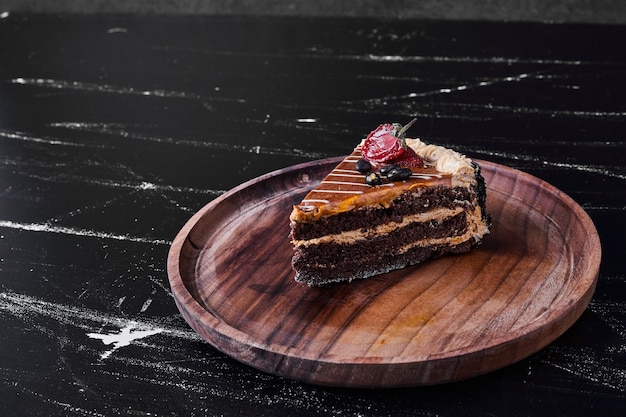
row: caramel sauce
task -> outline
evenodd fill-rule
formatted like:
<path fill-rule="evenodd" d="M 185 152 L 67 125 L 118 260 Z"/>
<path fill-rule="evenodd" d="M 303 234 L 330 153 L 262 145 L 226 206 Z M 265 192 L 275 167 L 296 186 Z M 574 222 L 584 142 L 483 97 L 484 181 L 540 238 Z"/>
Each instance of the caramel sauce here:
<path fill-rule="evenodd" d="M 309 221 L 320 217 L 329 216 L 361 207 L 379 204 L 383 207 L 388 207 L 394 199 L 404 192 L 420 187 L 425 187 L 435 185 L 451 186 L 451 175 L 439 172 L 434 166 L 426 166 L 422 168 L 411 168 L 413 175 L 407 180 L 395 182 L 386 182 L 378 186 L 371 186 L 365 183 L 365 174 L 357 171 L 355 167 L 356 163 L 361 157 L 361 149 L 359 145 L 355 150 L 334 168 L 315 189 L 311 190 L 298 205 L 295 205 L 291 216 L 291 221 Z"/>

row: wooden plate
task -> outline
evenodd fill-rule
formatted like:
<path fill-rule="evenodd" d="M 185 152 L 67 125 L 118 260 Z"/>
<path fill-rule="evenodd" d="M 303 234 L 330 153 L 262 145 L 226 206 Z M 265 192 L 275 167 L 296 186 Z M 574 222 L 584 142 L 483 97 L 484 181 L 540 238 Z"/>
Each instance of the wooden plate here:
<path fill-rule="evenodd" d="M 190 326 L 213 346 L 241 362 L 272 374 L 321 385 L 352 387 L 391 387 L 434 384 L 468 378 L 494 370 L 525 358 L 555 340 L 579 318 L 593 295 L 602 254 L 598 234 L 588 215 L 573 200 L 554 187 L 524 172 L 479 160 L 488 188 L 487 208 L 493 219 L 493 229 L 482 246 L 466 254 L 443 257 L 417 266 L 360 281 L 323 288 L 312 288 L 294 281 L 290 266 L 289 215 L 292 207 L 340 161 L 338 157 L 283 169 L 247 182 L 212 201 L 191 218 L 175 238 L 168 257 L 168 273 L 175 302 Z"/>

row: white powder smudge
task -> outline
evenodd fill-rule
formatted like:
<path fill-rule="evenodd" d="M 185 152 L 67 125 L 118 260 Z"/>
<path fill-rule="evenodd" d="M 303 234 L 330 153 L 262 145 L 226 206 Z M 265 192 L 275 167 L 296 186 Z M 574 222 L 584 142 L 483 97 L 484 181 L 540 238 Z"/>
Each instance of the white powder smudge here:
<path fill-rule="evenodd" d="M 155 320 L 140 320 L 136 319 L 132 320 L 122 316 L 118 316 L 93 310 L 47 301 L 32 296 L 6 291 L 0 293 L 0 313 L 5 312 L 23 319 L 34 316 L 41 317 L 47 317 L 60 323 L 73 326 L 95 334 L 104 326 L 110 326 L 122 329 L 132 325 L 132 329 L 139 329 L 143 331 L 157 331 L 169 336 L 194 341 L 203 340 L 192 330 L 182 330 L 178 328 L 170 327 L 164 325 Z"/>
<path fill-rule="evenodd" d="M 23 386 L 19 386 L 19 390 L 24 393 L 25 393 L 34 398 L 38 398 L 41 402 L 49 404 L 59 408 L 64 411 L 64 415 L 78 415 L 88 417 L 106 417 L 106 415 L 98 412 L 94 410 L 88 410 L 81 407 L 74 406 L 74 405 L 45 396 L 41 393 L 27 388 Z M 13 386 L 18 388 L 18 384 L 14 382 Z"/>
<path fill-rule="evenodd" d="M 137 330 L 138 323 L 131 321 L 117 333 L 109 333 L 105 334 L 97 333 L 87 333 L 87 336 L 94 339 L 100 339 L 105 345 L 113 345 L 113 348 L 101 354 L 101 359 L 104 360 L 114 353 L 118 349 L 130 345 L 133 341 L 161 333 L 164 331 L 163 329 Z"/>
<path fill-rule="evenodd" d="M 617 390 L 622 392 L 626 391 L 626 372 L 620 366 L 616 366 L 610 363 L 606 356 L 598 353 L 589 348 L 557 346 L 551 346 L 539 356 L 542 362 L 583 379 L 591 381 L 597 384 Z"/>
<path fill-rule="evenodd" d="M 0 220 L 0 227 L 37 232 L 42 232 L 63 234 L 117 240 L 151 244 L 160 245 L 171 245 L 171 241 L 159 239 L 152 239 L 144 237 L 139 237 L 92 230 L 83 229 L 60 226 L 48 224 L 26 223 L 21 223 L 5 220 Z"/>

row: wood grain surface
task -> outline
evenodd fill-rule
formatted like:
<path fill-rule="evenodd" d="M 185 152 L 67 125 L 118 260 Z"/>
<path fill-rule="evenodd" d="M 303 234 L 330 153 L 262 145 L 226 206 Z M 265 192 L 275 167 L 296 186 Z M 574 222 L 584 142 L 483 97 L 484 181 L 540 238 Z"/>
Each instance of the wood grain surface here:
<path fill-rule="evenodd" d="M 581 207 L 553 186 L 521 171 L 479 160 L 488 189 L 487 208 L 493 219 L 492 232 L 480 247 L 466 254 L 445 257 L 362 281 L 314 289 L 294 281 L 290 263 L 292 249 L 288 236 L 290 207 L 323 178 L 340 159 L 332 158 L 277 171 L 248 182 L 220 196 L 194 215 L 176 236 L 167 259 L 169 279 L 178 308 L 191 327 L 212 345 L 238 360 L 269 373 L 321 385 L 353 387 L 391 387 L 435 384 L 468 378 L 500 368 L 527 357 L 556 339 L 579 318 L 590 300 L 597 280 L 601 255 L 600 241 L 593 223 Z"/>

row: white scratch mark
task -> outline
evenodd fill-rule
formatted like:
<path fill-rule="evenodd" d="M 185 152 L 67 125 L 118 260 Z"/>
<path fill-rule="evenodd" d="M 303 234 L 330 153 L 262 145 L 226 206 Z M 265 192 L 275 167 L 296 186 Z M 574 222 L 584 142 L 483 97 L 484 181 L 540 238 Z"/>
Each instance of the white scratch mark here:
<path fill-rule="evenodd" d="M 551 161 L 553 162 L 544 161 L 544 165 L 546 165 L 564 168 L 585 172 L 599 174 L 610 177 L 622 179 L 626 179 L 626 174 L 619 173 L 612 170 L 607 167 L 579 164 L 557 162 Z"/>
<path fill-rule="evenodd" d="M 139 189 L 144 190 L 154 190 L 158 187 L 155 184 L 143 181 L 139 186 Z"/>
<path fill-rule="evenodd" d="M 505 82 L 518 82 L 530 77 L 532 75 L 525 73 L 511 76 L 507 76 L 485 80 L 472 84 L 464 84 L 452 87 L 445 87 L 434 90 L 421 92 L 420 93 L 414 92 L 408 93 L 403 95 L 389 96 L 375 98 L 363 100 L 365 102 L 373 103 L 386 102 L 392 100 L 398 100 L 410 98 L 426 97 L 434 95 L 445 94 L 449 94 L 474 88 L 479 88 Z"/>
<path fill-rule="evenodd" d="M 624 312 L 626 304 L 625 302 L 599 301 L 592 300 L 589 306 L 589 309 L 602 318 L 605 323 L 612 328 L 615 333 L 619 335 L 622 340 L 626 340 L 626 325 L 622 319 L 621 321 L 618 315 Z M 626 353 L 626 346 L 621 346 L 621 347 Z M 625 373 L 626 375 L 626 368 Z"/>
<path fill-rule="evenodd" d="M 146 311 L 149 307 L 151 304 L 153 300 L 151 298 L 147 298 L 143 305 L 142 306 L 140 310 L 140 313 L 142 313 Z"/>
<path fill-rule="evenodd" d="M 160 90 L 140 90 L 130 87 L 119 86 L 104 84 L 99 84 L 74 81 L 61 80 L 38 78 L 24 78 L 19 77 L 9 81 L 12 83 L 22 85 L 30 85 L 49 88 L 82 91 L 105 93 L 123 94 L 172 98 L 179 98 L 199 100 L 210 100 L 211 98 L 202 96 L 196 93 L 176 91 Z M 242 102 L 242 99 L 231 99 L 222 98 L 213 100 L 226 101 Z"/>
<path fill-rule="evenodd" d="M 126 296 L 123 296 L 118 299 L 117 307 L 119 308 L 122 305 L 126 298 Z"/>
<path fill-rule="evenodd" d="M 126 33 L 129 31 L 125 28 L 121 27 L 114 27 L 107 30 L 107 33 L 111 34 L 116 33 Z"/>
<path fill-rule="evenodd" d="M 480 111 L 513 113 L 522 114 L 551 116 L 568 117 L 603 118 L 607 117 L 616 118 L 621 118 L 626 116 L 626 111 L 605 111 L 583 110 L 568 110 L 546 109 L 535 107 L 526 107 L 516 106 L 496 105 L 492 103 L 484 104 L 454 103 L 447 103 L 447 106 Z M 590 146 L 604 145 L 623 146 L 623 141 L 613 141 L 609 142 L 603 141 L 584 142 Z M 567 145 L 578 144 L 583 142 L 577 142 L 569 141 Z M 556 144 L 563 143 L 559 141 L 552 141 L 551 143 Z M 498 138 L 499 141 L 505 138 Z M 461 89 L 459 86 L 457 90 Z"/>
<path fill-rule="evenodd" d="M 325 154 L 293 148 L 271 148 L 258 145 L 234 144 L 226 141 L 226 143 L 168 137 L 156 137 L 130 131 L 126 126 L 117 124 L 95 123 L 63 122 L 51 123 L 50 127 L 58 127 L 82 131 L 116 135 L 126 138 L 153 142 L 196 147 L 257 154 L 301 157 L 312 158 L 323 158 L 329 156 Z"/>
<path fill-rule="evenodd" d="M 615 167 L 583 164 L 567 163 L 544 159 L 541 163 L 547 167 L 564 168 L 577 171 L 603 175 L 604 176 L 622 179 L 626 179 L 626 174 L 618 172 L 619 167 Z M 538 155 L 527 155 L 482 149 L 472 148 L 472 151 L 485 155 L 502 157 L 516 160 L 536 162 L 538 160 L 542 159 L 542 157 Z M 457 147 L 461 149 L 465 147 Z"/>
<path fill-rule="evenodd" d="M 53 177 L 46 177 L 38 175 L 30 175 L 29 177 L 38 179 L 43 181 L 63 183 L 75 183 L 79 182 L 93 185 L 97 185 L 115 188 L 123 188 L 139 191 L 176 192 L 183 193 L 210 194 L 218 196 L 226 192 L 225 190 L 203 189 L 188 187 L 159 184 L 143 181 L 139 183 L 123 181 L 116 181 L 104 179 L 96 179 L 83 176 L 63 174 L 60 174 Z"/>
<path fill-rule="evenodd" d="M 112 349 L 105 352 L 100 356 L 102 360 L 106 359 L 118 349 L 122 347 L 129 346 L 133 341 L 161 333 L 163 332 L 163 329 L 140 330 L 133 330 L 137 328 L 137 322 L 131 321 L 117 333 L 109 333 L 105 334 L 95 333 L 87 333 L 88 337 L 102 340 L 103 343 L 107 345 L 113 345 Z"/>
<path fill-rule="evenodd" d="M 0 220 L 0 227 L 37 232 L 42 232 L 63 234 L 108 239 L 162 245 L 170 245 L 172 241 L 160 239 L 152 239 L 144 237 L 138 237 L 127 235 L 103 232 L 99 231 L 59 226 L 48 224 L 26 223 L 21 223 L 5 220 Z"/>
<path fill-rule="evenodd" d="M 0 130 L 0 137 L 24 141 L 27 142 L 38 143 L 50 145 L 67 146 L 76 147 L 99 148 L 105 148 L 105 146 L 98 144 L 88 144 L 64 141 L 53 138 L 47 137 L 38 137 L 26 134 L 26 133 L 15 131 Z"/>
<path fill-rule="evenodd" d="M 552 346 L 539 356 L 544 363 L 583 379 L 591 381 L 597 384 L 615 389 L 622 392 L 626 389 L 626 371 L 619 366 L 612 365 L 604 355 L 600 355 L 596 352 L 588 348 L 576 348 Z"/>
<path fill-rule="evenodd" d="M 333 59 L 347 59 L 363 61 L 386 62 L 452 62 L 475 63 L 481 63 L 504 64 L 508 65 L 513 64 L 549 64 L 572 65 L 576 66 L 583 64 L 583 61 L 575 60 L 559 60 L 537 59 L 529 59 L 505 57 L 482 57 L 462 56 L 458 57 L 450 56 L 430 56 L 408 55 L 377 55 L 373 54 L 361 55 L 338 55 L 332 54 Z"/>
<path fill-rule="evenodd" d="M 588 203 L 583 203 L 581 205 L 583 209 L 588 210 L 612 211 L 626 211 L 626 206 L 605 206 L 595 205 Z"/>

